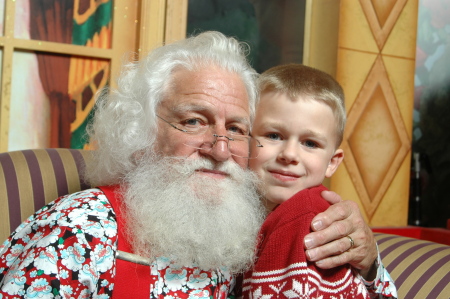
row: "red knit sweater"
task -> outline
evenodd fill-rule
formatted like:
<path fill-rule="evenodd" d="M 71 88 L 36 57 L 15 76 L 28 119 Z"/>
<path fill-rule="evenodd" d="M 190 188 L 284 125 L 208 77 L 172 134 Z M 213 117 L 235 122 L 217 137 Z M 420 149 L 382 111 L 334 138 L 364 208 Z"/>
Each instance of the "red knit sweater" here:
<path fill-rule="evenodd" d="M 310 224 L 315 215 L 327 209 L 329 204 L 319 195 L 326 187 L 321 186 L 301 191 L 279 206 L 269 214 L 261 229 L 260 234 L 261 241 L 258 248 L 258 259 L 253 269 L 245 274 L 243 285 L 243 298 L 250 298 L 370 298 L 363 283 L 352 270 L 349 265 L 343 266 L 328 270 L 317 268 L 314 264 L 306 260 L 303 242 L 304 236 L 310 232 Z"/>

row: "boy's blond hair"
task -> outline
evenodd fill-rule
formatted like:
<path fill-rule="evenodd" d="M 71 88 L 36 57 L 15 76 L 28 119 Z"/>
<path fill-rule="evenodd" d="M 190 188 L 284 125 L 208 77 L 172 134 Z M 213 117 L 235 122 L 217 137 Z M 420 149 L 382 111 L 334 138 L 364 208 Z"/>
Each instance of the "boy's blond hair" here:
<path fill-rule="evenodd" d="M 287 64 L 271 68 L 260 75 L 259 80 L 259 89 L 260 95 L 265 92 L 277 92 L 284 93 L 294 101 L 301 96 L 306 96 L 324 103 L 331 108 L 337 123 L 337 141 L 336 148 L 340 145 L 342 141 L 346 119 L 346 115 L 343 90 L 339 83 L 330 75 L 322 71 L 300 64 Z"/>

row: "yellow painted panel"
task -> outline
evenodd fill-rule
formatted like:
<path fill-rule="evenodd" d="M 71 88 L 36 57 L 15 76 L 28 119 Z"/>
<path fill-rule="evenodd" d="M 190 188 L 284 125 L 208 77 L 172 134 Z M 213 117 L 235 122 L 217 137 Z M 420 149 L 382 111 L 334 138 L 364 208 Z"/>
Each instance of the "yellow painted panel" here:
<path fill-rule="evenodd" d="M 138 18 L 139 18 L 139 46 L 138 51 L 141 58 L 145 57 L 148 53 L 150 51 L 157 47 L 162 46 L 164 41 L 164 29 L 166 2 L 165 0 L 141 0 L 141 5 Z"/>
<path fill-rule="evenodd" d="M 347 111 L 351 111 L 352 106 L 362 87 L 379 53 L 375 40 L 365 15 L 362 9 L 360 1 L 346 0 L 341 0 L 337 71 L 336 77 L 343 87 L 346 95 L 346 101 Z M 400 111 L 396 119 L 401 118 L 404 122 L 406 132 L 402 144 L 408 143 L 407 139 L 411 137 L 412 116 L 414 85 L 413 86 L 416 24 L 418 0 L 411 0 L 406 4 L 389 37 L 383 53 L 383 63 L 393 92 L 390 96 L 391 101 L 394 96 Z M 344 199 L 354 200 L 360 207 L 361 212 L 371 226 L 402 226 L 407 224 L 410 165 L 410 154 L 409 147 L 402 149 L 407 153 L 403 161 L 400 157 L 397 173 L 393 174 L 391 182 L 387 186 L 387 190 L 371 218 L 367 220 L 367 215 L 351 178 L 345 163 L 342 164 L 332 178 L 330 185 L 332 190 L 337 192 Z M 370 159 L 374 160 L 386 158 L 381 155 L 374 154 Z M 365 113 L 372 113 L 368 109 Z M 382 82 L 386 82 L 386 78 Z"/>
<path fill-rule="evenodd" d="M 166 15 L 165 41 L 165 43 L 169 43 L 183 39 L 186 37 L 187 19 L 188 4 L 188 0 L 167 0 Z"/>
<path fill-rule="evenodd" d="M 138 28 L 139 19 L 138 17 L 139 1 L 125 0 L 127 1 L 114 1 L 113 20 L 113 27 L 112 46 L 113 58 L 111 61 L 111 78 L 113 78 L 110 83 L 112 87 L 116 87 L 116 77 L 119 73 L 122 67 L 122 63 L 127 55 L 133 56 L 139 47 L 138 42 Z"/>
<path fill-rule="evenodd" d="M 317 68 L 334 76 L 336 75 L 338 37 L 339 33 L 339 11 L 340 13 L 339 1 L 331 0 L 311 0 L 307 2 L 307 9 L 305 18 L 305 30 L 304 49 L 303 64 Z M 308 14 L 308 5 L 310 5 L 311 13 Z"/>
<path fill-rule="evenodd" d="M 402 11 L 387 40 L 385 45 L 382 50 L 382 55 L 391 55 L 399 57 L 403 57 L 411 59 L 415 59 L 416 45 L 417 20 L 418 16 L 418 0 L 408 0 Z"/>
<path fill-rule="evenodd" d="M 375 53 L 379 52 L 377 45 L 359 1 L 351 0 L 341 0 L 339 34 L 339 41 L 338 46 L 345 48 Z"/>
<path fill-rule="evenodd" d="M 390 15 L 392 10 L 393 10 L 396 3 L 395 1 L 372 1 L 372 6 L 373 6 L 376 17 L 380 26 L 383 27 L 388 19 Z"/>
<path fill-rule="evenodd" d="M 409 192 L 409 174 L 411 154 L 409 153 L 405 158 L 397 174 L 392 182 L 380 204 L 371 219 L 368 218 L 362 203 L 359 199 L 359 197 L 344 163 L 341 164 L 336 172 L 331 179 L 330 190 L 334 191 L 340 195 L 343 200 L 351 200 L 357 203 L 361 213 L 367 223 L 371 226 L 402 226 L 407 225 Z"/>
<path fill-rule="evenodd" d="M 386 193 L 374 214 L 372 219 L 369 224 L 371 226 L 403 226 L 407 225 L 408 211 L 409 195 L 410 173 L 410 169 L 411 151 L 406 156 L 403 162 Z"/>
<path fill-rule="evenodd" d="M 341 84 L 344 90 L 346 102 L 345 100 L 347 114 L 354 102 L 372 67 L 377 56 L 376 54 L 361 52 L 343 49 L 338 49 L 338 64 L 336 76 L 337 81 Z"/>
<path fill-rule="evenodd" d="M 387 56 L 383 56 L 382 58 L 391 83 L 391 86 L 396 97 L 398 106 L 406 128 L 409 138 L 412 138 L 413 111 L 414 99 L 414 84 L 415 62 L 414 60 Z"/>
<path fill-rule="evenodd" d="M 349 174 L 344 163 L 341 164 L 335 173 L 331 178 L 330 186 L 330 190 L 331 190 L 339 194 L 343 200 L 351 200 L 357 203 L 359 207 L 360 211 L 364 218 L 368 224 L 368 218 L 364 208 L 357 192 L 353 184 Z M 344 160 L 345 158 L 345 151 L 344 153 Z"/>

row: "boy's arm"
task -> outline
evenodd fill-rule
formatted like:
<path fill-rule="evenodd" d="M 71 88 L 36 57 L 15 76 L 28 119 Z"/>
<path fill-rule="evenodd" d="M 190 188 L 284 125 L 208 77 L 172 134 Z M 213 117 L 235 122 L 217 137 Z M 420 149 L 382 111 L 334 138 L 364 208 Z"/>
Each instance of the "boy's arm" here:
<path fill-rule="evenodd" d="M 315 216 L 311 224 L 313 232 L 308 234 L 305 238 L 306 255 L 309 261 L 314 261 L 318 267 L 325 269 L 333 268 L 348 263 L 358 270 L 362 276 L 367 281 L 373 281 L 372 286 L 385 285 L 389 285 L 389 294 L 393 293 L 392 289 L 396 289 L 388 273 L 383 266 L 380 259 L 377 263 L 378 251 L 377 246 L 372 232 L 365 222 L 356 203 L 349 201 L 344 201 L 335 193 L 330 191 L 326 191 L 321 194 L 332 205 L 324 212 Z M 375 291 L 380 294 L 390 296 L 381 290 L 375 287 Z M 350 248 L 351 244 L 348 235 L 354 240 L 354 245 Z"/>
<path fill-rule="evenodd" d="M 303 239 L 309 231 L 309 224 L 318 211 L 324 211 L 328 206 L 320 197 L 320 193 L 310 189 L 298 193 L 292 198 L 282 204 L 268 216 L 261 230 L 263 235 L 261 244 L 258 251 L 259 256 L 251 274 L 246 274 L 244 282 L 244 298 L 283 297 L 287 298 L 302 297 L 315 298 L 322 297 L 338 297 L 346 294 L 350 298 L 370 298 L 362 283 L 355 275 L 348 265 L 330 270 L 320 269 L 312 263 L 307 263 L 303 243 Z"/>
<path fill-rule="evenodd" d="M 329 191 L 325 191 L 321 194 L 326 200 L 332 204 L 327 210 L 316 215 L 311 222 L 312 233 L 308 234 L 305 238 L 305 246 L 308 259 L 315 262 L 320 268 L 327 269 L 343 265 L 347 263 L 351 264 L 354 268 L 358 269 L 365 278 L 369 280 L 375 278 L 367 276 L 377 257 L 377 252 L 376 243 L 372 232 L 365 222 L 356 203 L 352 201 L 342 201 L 336 193 Z M 354 241 L 354 245 L 350 249 L 351 243 L 347 236 L 351 236 Z"/>

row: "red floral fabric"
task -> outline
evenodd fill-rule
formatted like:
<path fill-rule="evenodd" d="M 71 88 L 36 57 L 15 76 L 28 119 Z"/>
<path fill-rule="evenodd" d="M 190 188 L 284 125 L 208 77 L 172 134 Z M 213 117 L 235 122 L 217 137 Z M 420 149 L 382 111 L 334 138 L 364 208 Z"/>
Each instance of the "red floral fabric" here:
<path fill-rule="evenodd" d="M 116 216 L 108 199 L 100 189 L 90 189 L 61 197 L 41 209 L 22 223 L 0 247 L 0 298 L 111 298 L 116 284 L 127 283 L 133 288 L 137 285 L 132 281 L 115 281 L 116 265 L 116 255 L 118 240 Z M 187 267 L 181 266 L 162 256 L 147 267 L 150 278 L 147 287 L 151 298 L 227 298 L 234 284 L 234 278 L 225 268 L 212 271 L 203 271 L 193 266 Z"/>

